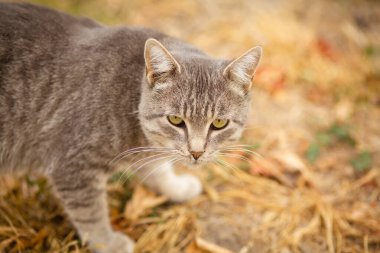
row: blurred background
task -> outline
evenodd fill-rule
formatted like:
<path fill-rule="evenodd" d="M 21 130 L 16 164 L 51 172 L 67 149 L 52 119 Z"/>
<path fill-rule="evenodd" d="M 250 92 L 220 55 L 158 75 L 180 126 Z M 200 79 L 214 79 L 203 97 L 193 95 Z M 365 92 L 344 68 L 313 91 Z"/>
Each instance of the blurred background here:
<path fill-rule="evenodd" d="M 309 252 L 380 252 L 380 2 L 355 0 L 318 1 L 292 0 L 287 1 L 211 0 L 96 0 L 90 1 L 68 0 L 37 0 L 31 2 L 48 6 L 76 15 L 86 16 L 108 25 L 136 25 L 154 28 L 193 44 L 215 57 L 224 58 L 236 57 L 257 44 L 264 48 L 264 55 L 256 75 L 251 118 L 241 143 L 251 145 L 252 152 L 235 154 L 244 158 L 229 159 L 195 172 L 205 184 L 205 193 L 194 201 L 181 205 L 168 204 L 165 198 L 153 194 L 133 180 L 122 185 L 116 177 L 110 180 L 109 191 L 112 222 L 115 228 L 133 237 L 137 242 L 136 252 L 189 253 L 213 253 Z M 43 178 L 30 175 L 17 177 L 0 176 L 0 252 L 87 252 L 50 191 L 50 187 Z"/>

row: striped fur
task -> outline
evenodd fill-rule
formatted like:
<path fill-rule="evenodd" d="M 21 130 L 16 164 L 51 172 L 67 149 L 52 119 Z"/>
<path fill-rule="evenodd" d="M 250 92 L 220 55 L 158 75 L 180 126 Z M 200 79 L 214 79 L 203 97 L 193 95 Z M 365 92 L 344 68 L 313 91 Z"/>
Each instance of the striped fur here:
<path fill-rule="evenodd" d="M 132 27 L 107 27 L 85 18 L 77 18 L 46 8 L 28 4 L 0 3 L 0 170 L 5 173 L 27 168 L 32 173 L 37 171 L 45 173 L 50 179 L 68 214 L 83 240 L 88 241 L 91 249 L 99 253 L 130 253 L 133 249 L 133 242 L 127 237 L 112 230 L 108 216 L 105 191 L 107 177 L 118 168 L 119 160 L 125 161 L 133 148 L 154 146 L 160 149 L 144 150 L 157 155 L 146 158 L 147 153 L 140 152 L 143 158 L 134 168 L 147 185 L 175 201 L 184 201 L 198 195 L 202 189 L 199 180 L 189 175 L 176 176 L 171 163 L 180 162 L 195 163 L 189 151 L 205 151 L 197 163 L 211 160 L 215 151 L 224 144 L 239 138 L 248 114 L 250 95 L 241 83 L 231 79 L 227 67 L 230 61 L 213 59 L 194 47 L 171 37 L 149 29 Z M 249 75 L 256 66 L 259 56 L 243 58 L 244 62 L 235 61 L 233 72 Z M 210 124 L 215 118 L 230 119 L 228 127 L 219 131 L 210 131 Z M 177 115 L 183 117 L 187 125 L 183 128 L 177 128 L 167 121 L 167 115 Z M 251 67 L 246 59 L 254 59 Z M 153 152 L 161 149 L 161 154 Z"/>

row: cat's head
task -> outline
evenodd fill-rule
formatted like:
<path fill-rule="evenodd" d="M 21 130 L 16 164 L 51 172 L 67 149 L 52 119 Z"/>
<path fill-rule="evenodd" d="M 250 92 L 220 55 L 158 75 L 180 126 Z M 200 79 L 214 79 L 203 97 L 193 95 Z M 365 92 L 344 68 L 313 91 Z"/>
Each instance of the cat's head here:
<path fill-rule="evenodd" d="M 250 106 L 252 79 L 261 56 L 261 47 L 253 48 L 235 60 L 229 61 L 213 59 L 191 48 L 181 49 L 175 47 L 171 50 L 164 47 L 161 43 L 154 39 L 148 39 L 145 45 L 145 60 L 146 68 L 139 109 L 139 115 L 141 126 L 151 145 L 161 147 L 175 149 L 173 159 L 177 158 L 193 164 L 210 161 L 214 158 L 218 151 L 239 139 L 247 120 Z"/>

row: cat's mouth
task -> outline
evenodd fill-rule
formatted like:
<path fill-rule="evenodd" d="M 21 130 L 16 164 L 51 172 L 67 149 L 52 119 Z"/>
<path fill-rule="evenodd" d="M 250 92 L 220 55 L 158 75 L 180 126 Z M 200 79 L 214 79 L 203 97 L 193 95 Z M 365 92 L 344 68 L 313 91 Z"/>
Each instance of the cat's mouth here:
<path fill-rule="evenodd" d="M 182 163 L 186 166 L 192 167 L 193 168 L 197 168 L 202 166 L 212 161 L 213 160 L 209 158 L 211 157 L 206 156 L 202 156 L 197 159 L 193 159 L 195 158 L 191 155 L 187 155 L 183 157 L 186 159 L 183 159 Z"/>
<path fill-rule="evenodd" d="M 197 169 L 201 167 L 207 163 L 207 161 L 203 161 L 187 159 L 183 161 L 183 165 L 187 167 L 192 168 Z"/>

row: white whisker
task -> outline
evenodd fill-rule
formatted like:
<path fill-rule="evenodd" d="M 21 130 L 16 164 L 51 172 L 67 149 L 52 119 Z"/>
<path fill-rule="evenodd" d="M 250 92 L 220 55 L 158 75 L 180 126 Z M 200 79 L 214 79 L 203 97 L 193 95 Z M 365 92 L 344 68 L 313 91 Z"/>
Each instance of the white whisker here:
<path fill-rule="evenodd" d="M 140 166 L 133 170 L 134 173 L 138 172 L 141 169 L 145 166 L 151 163 L 152 163 L 162 160 L 170 158 L 174 156 L 177 156 L 175 155 L 169 155 L 171 156 L 158 157 L 160 158 L 153 159 L 146 162 L 140 165 Z M 125 182 L 130 178 L 131 174 L 123 181 Z"/>
<path fill-rule="evenodd" d="M 222 154 L 220 155 L 227 157 L 237 158 L 241 160 L 249 162 L 250 160 L 247 158 L 243 156 L 235 154 L 228 153 L 218 152 L 218 154 Z"/>
<path fill-rule="evenodd" d="M 241 176 L 239 173 L 239 169 L 234 166 L 231 164 L 223 160 L 217 160 L 216 162 L 224 167 L 228 169 L 231 169 L 236 176 L 237 174 L 238 179 L 242 181 Z"/>
<path fill-rule="evenodd" d="M 145 176 L 141 179 L 141 183 L 142 183 L 150 176 L 157 172 L 159 169 L 172 162 L 172 166 L 173 165 L 177 162 L 185 158 L 181 157 L 179 158 L 175 158 L 165 162 L 159 166 L 153 169 Z"/>
<path fill-rule="evenodd" d="M 174 154 L 173 154 L 166 156 L 163 154 L 156 154 L 146 157 L 142 158 L 131 164 L 125 169 L 124 170 L 122 174 L 120 176 L 120 180 L 129 170 L 129 169 L 141 162 L 148 160 L 148 163 L 144 163 L 143 165 L 145 165 L 155 161 L 158 160 L 174 156 Z M 152 159 L 153 158 L 155 159 Z"/>
<path fill-rule="evenodd" d="M 223 148 L 219 150 L 223 151 L 230 152 L 238 151 L 251 154 L 256 156 L 260 158 L 262 158 L 264 157 L 260 154 L 254 151 L 242 148 Z"/>
<path fill-rule="evenodd" d="M 174 151 L 170 150 L 156 150 L 158 151 L 150 150 L 136 150 L 138 151 L 134 151 L 124 155 L 116 160 L 115 160 L 111 163 L 115 163 L 119 162 L 119 161 L 124 159 L 131 155 L 136 154 L 147 153 L 151 152 L 152 153 L 170 153 Z"/>
<path fill-rule="evenodd" d="M 114 163 L 122 159 L 125 157 L 127 157 L 123 155 L 138 153 L 141 152 L 147 152 L 152 151 L 150 152 L 165 151 L 172 151 L 176 150 L 172 148 L 158 147 L 136 147 L 127 150 L 120 153 L 112 159 L 109 163 L 110 164 Z M 122 157 L 124 157 L 123 158 L 119 158 Z"/>

